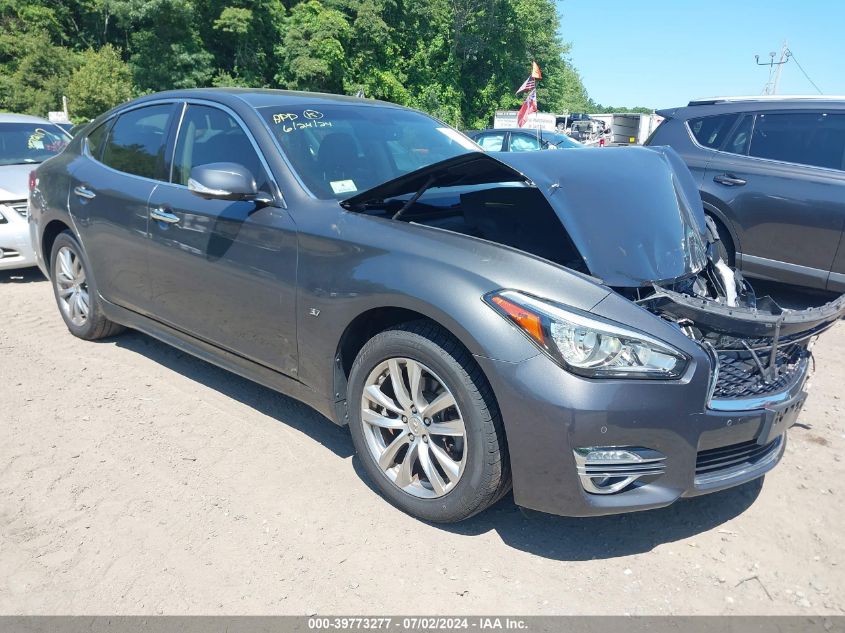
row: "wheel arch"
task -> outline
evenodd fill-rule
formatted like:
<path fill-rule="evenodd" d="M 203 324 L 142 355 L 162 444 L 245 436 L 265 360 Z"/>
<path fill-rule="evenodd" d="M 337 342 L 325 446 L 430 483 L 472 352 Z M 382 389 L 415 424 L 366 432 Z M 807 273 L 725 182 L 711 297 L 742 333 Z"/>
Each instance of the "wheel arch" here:
<path fill-rule="evenodd" d="M 66 231 L 72 231 L 71 227 L 66 223 L 61 220 L 55 219 L 47 223 L 42 233 L 41 240 L 41 252 L 45 267 L 49 273 L 51 264 L 50 258 L 53 245 L 58 235 Z"/>
<path fill-rule="evenodd" d="M 737 253 L 741 253 L 741 241 L 733 223 L 726 212 L 711 202 L 706 200 L 702 200 L 705 214 L 711 216 L 719 225 L 725 229 L 731 240 L 734 252 L 734 257 Z"/>
<path fill-rule="evenodd" d="M 474 358 L 474 350 L 478 350 L 478 343 L 473 340 L 467 340 L 458 333 L 454 327 L 450 327 L 439 319 L 412 308 L 396 306 L 380 306 L 367 309 L 356 315 L 346 326 L 338 341 L 333 364 L 333 391 L 336 403 L 336 422 L 342 425 L 347 424 L 346 395 L 349 375 L 353 364 L 359 352 L 370 339 L 379 333 L 401 324 L 416 321 L 427 321 L 441 328 L 450 335 Z M 495 399 L 495 393 L 492 388 L 492 383 L 479 365 L 479 369 L 489 385 Z"/>

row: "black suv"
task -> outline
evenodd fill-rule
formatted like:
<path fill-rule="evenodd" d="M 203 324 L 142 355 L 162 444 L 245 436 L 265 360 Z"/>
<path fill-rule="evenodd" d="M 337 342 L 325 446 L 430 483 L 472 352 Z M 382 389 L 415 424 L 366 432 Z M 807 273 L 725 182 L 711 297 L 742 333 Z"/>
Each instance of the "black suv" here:
<path fill-rule="evenodd" d="M 842 242 L 845 214 L 845 97 L 734 97 L 693 101 L 687 106 L 657 112 L 666 119 L 645 144 L 671 146 L 682 156 L 696 179 L 706 211 L 716 222 L 728 257 L 747 275 L 834 291 L 845 292 L 845 246 Z"/>

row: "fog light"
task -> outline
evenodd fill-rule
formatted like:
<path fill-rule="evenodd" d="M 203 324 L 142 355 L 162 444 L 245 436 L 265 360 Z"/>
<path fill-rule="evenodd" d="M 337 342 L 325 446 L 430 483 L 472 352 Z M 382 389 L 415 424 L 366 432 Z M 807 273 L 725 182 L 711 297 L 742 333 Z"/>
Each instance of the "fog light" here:
<path fill-rule="evenodd" d="M 580 481 L 586 492 L 593 494 L 612 494 L 622 491 L 642 478 L 652 478 L 665 472 L 665 456 L 656 450 L 640 447 L 584 447 L 573 450 Z"/>

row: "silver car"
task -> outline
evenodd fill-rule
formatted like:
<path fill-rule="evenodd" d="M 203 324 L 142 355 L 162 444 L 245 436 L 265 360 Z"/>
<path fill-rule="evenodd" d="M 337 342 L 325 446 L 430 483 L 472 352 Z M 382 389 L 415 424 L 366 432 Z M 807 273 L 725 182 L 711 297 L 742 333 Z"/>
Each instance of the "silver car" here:
<path fill-rule="evenodd" d="M 27 200 L 29 178 L 36 165 L 62 151 L 71 138 L 63 129 L 48 121 L 34 116 L 2 113 L 0 117 L 0 270 L 36 266 L 36 256 L 30 242 L 27 221 Z"/>

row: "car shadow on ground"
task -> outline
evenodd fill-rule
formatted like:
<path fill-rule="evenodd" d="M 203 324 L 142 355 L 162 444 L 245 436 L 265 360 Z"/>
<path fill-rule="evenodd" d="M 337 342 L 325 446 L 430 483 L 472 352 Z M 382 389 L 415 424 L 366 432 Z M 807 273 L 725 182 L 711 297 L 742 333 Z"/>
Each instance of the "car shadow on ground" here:
<path fill-rule="evenodd" d="M 649 551 L 658 545 L 684 539 L 715 528 L 745 511 L 759 495 L 761 485 L 759 481 L 730 490 L 699 498 L 683 500 L 663 509 L 617 516 L 586 518 L 568 518 L 523 510 L 516 506 L 511 493 L 487 511 L 458 524 L 431 524 L 436 528 L 456 534 L 471 536 L 495 531 L 508 546 L 546 558 L 558 560 L 585 560 L 617 557 Z M 130 331 L 121 336 L 103 341 L 146 357 L 169 369 L 303 433 L 343 458 L 354 456 L 354 449 L 347 429 L 339 427 L 307 405 L 189 355 L 144 334 Z M 352 457 L 353 468 L 375 495 L 379 494 L 362 469 L 359 457 Z"/>
<path fill-rule="evenodd" d="M 309 406 L 242 377 L 197 358 L 139 332 L 130 331 L 120 336 L 102 341 L 142 355 L 173 371 L 224 395 L 307 435 L 342 458 L 350 457 L 354 452 L 351 440 L 346 429 L 338 426 Z"/>
<path fill-rule="evenodd" d="M 563 561 L 583 561 L 597 559 L 608 559 L 647 552 L 660 545 L 670 543 L 712 530 L 741 514 L 753 504 L 761 492 L 763 480 L 759 479 L 732 489 L 700 497 L 680 500 L 665 508 L 641 512 L 599 517 L 564 517 L 527 510 L 515 505 L 512 492 L 489 509 L 460 523 L 452 524 L 429 524 L 436 528 L 459 535 L 475 536 L 493 531 L 510 547 L 545 558 Z M 369 480 L 357 456 L 352 459 L 356 472 L 376 495 L 378 492 Z"/>
<path fill-rule="evenodd" d="M 43 282 L 47 281 L 38 268 L 34 267 L 19 269 L 8 269 L 0 271 L 0 284 L 11 283 L 22 283 Z"/>

